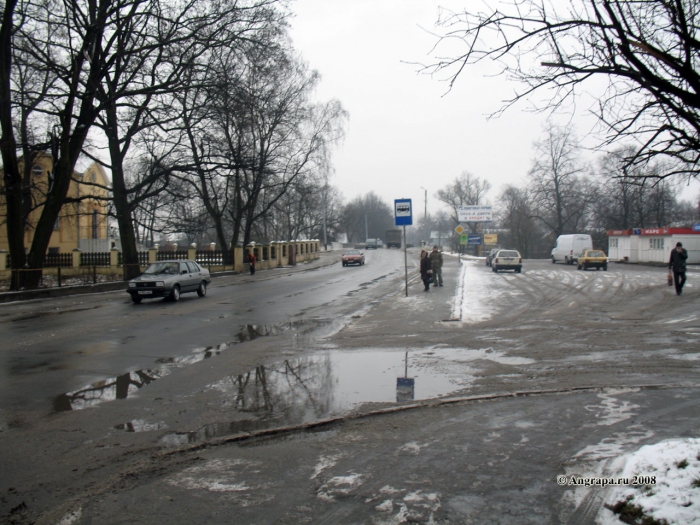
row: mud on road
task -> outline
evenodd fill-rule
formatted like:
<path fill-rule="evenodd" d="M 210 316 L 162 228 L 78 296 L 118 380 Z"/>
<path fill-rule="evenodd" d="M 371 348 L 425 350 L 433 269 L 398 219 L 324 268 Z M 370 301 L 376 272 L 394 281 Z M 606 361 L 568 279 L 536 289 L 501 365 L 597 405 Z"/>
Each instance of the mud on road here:
<path fill-rule="evenodd" d="M 415 282 L 406 298 L 397 280 L 395 293 L 329 335 L 287 348 L 284 356 L 270 354 L 271 339 L 263 337 L 242 343 L 236 352 L 227 352 L 167 376 L 113 409 L 59 413 L 26 427 L 1 432 L 3 473 L 0 513 L 8 523 L 371 523 L 594 523 L 604 512 L 605 491 L 556 486 L 557 474 L 606 475 L 614 457 L 669 437 L 699 437 L 700 303 L 696 274 L 691 273 L 685 294 L 679 297 L 666 285 L 663 269 L 612 264 L 609 271 L 578 272 L 574 267 L 527 260 L 523 274 L 493 273 L 482 262 L 448 259 L 444 272 L 446 286 L 423 293 Z M 246 394 L 244 382 L 260 384 L 264 377 L 268 388 Z M 397 392 L 397 378 L 413 379 L 412 386 Z M 270 399 L 252 402 L 263 391 Z M 251 375 L 226 371 L 247 369 Z"/>

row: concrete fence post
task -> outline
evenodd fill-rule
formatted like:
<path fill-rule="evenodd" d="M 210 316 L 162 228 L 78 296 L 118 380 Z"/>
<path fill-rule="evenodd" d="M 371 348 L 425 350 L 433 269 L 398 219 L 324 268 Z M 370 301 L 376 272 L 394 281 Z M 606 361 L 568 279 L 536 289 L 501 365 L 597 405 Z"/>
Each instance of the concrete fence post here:
<path fill-rule="evenodd" d="M 78 248 L 76 248 L 72 250 L 72 267 L 75 268 L 79 268 L 81 264 L 81 250 Z"/>
<path fill-rule="evenodd" d="M 151 264 L 156 262 L 157 256 L 157 251 L 159 251 L 155 248 L 149 248 L 148 251 L 148 263 Z"/>
<path fill-rule="evenodd" d="M 117 269 L 119 264 L 119 250 L 113 247 L 110 251 L 110 270 L 116 272 Z"/>
<path fill-rule="evenodd" d="M 196 260 L 196 254 L 197 250 L 196 247 L 190 247 L 187 249 L 188 255 L 188 259 L 194 261 Z"/>
<path fill-rule="evenodd" d="M 0 250 L 0 271 L 4 271 L 7 267 L 7 260 L 9 256 L 9 252 L 8 251 L 3 249 L 4 250 Z"/>

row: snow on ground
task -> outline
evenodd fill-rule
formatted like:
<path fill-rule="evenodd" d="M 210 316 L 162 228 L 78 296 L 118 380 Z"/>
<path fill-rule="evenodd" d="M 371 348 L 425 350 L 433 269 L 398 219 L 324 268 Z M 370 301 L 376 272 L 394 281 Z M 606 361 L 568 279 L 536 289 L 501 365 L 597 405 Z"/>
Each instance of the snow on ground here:
<path fill-rule="evenodd" d="M 630 503 L 641 507 L 646 515 L 658 520 L 666 520 L 668 524 L 681 525 L 700 525 L 700 438 L 688 438 L 686 439 L 673 439 L 642 447 L 634 453 L 620 457 L 610 465 L 611 476 L 629 478 L 633 480 L 636 475 L 641 484 L 614 487 L 606 501 L 610 506 L 631 497 Z M 598 515 L 596 522 L 601 525 L 611 525 L 620 523 L 619 519 L 610 509 L 603 508 Z"/>
<path fill-rule="evenodd" d="M 476 271 L 477 265 L 484 264 L 483 259 L 461 260 L 462 265 L 458 285 L 453 304 L 452 318 L 461 320 L 463 322 L 478 322 L 490 319 L 497 310 L 493 305 L 494 299 L 503 293 L 498 288 L 494 287 L 494 279 L 490 273 L 485 274 Z"/>

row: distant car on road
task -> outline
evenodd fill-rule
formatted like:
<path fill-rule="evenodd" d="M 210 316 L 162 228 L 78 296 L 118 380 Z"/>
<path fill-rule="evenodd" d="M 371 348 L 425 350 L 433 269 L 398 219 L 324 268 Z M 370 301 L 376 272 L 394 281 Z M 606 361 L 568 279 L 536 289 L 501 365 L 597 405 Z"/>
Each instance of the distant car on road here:
<path fill-rule="evenodd" d="M 129 281 L 127 291 L 131 296 L 133 302 L 138 304 L 144 299 L 165 297 L 173 301 L 178 301 L 182 293 L 196 292 L 200 297 L 204 297 L 211 280 L 209 271 L 191 260 L 167 260 L 150 264 L 143 274 Z"/>
<path fill-rule="evenodd" d="M 486 261 L 485 263 L 487 266 L 491 266 L 491 263 L 493 259 L 496 254 L 501 249 L 499 248 L 494 248 L 496 249 L 491 249 L 487 255 L 486 256 Z"/>
<path fill-rule="evenodd" d="M 365 259 L 363 253 L 359 250 L 352 249 L 354 250 L 349 250 L 344 253 L 341 258 L 342 265 L 346 266 L 350 264 L 365 265 Z"/>
<path fill-rule="evenodd" d="M 368 249 L 377 249 L 378 245 L 377 244 L 377 239 L 373 238 L 368 238 L 365 243 L 365 248 Z"/>
<path fill-rule="evenodd" d="M 601 268 L 605 271 L 607 271 L 608 261 L 606 254 L 601 250 L 586 250 L 578 259 L 578 270 L 586 270 L 595 267 L 597 270 Z"/>
<path fill-rule="evenodd" d="M 501 249 L 496 253 L 491 262 L 492 271 L 497 272 L 501 270 L 513 270 L 517 273 L 521 273 L 522 269 L 522 258 L 519 252 L 515 250 L 505 250 Z"/>
<path fill-rule="evenodd" d="M 382 240 L 378 238 L 376 241 L 377 248 L 384 248 L 384 244 Z"/>

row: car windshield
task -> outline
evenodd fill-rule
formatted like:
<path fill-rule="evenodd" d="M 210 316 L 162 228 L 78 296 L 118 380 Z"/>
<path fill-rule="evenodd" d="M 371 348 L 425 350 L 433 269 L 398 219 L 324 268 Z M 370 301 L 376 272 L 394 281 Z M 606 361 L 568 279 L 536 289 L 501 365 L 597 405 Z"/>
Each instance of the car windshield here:
<path fill-rule="evenodd" d="M 498 253 L 498 257 L 519 257 L 519 253 L 515 251 L 501 251 Z"/>
<path fill-rule="evenodd" d="M 589 256 L 587 257 L 595 257 L 599 258 L 601 257 L 605 257 L 605 254 L 601 251 L 589 251 L 587 255 Z"/>
<path fill-rule="evenodd" d="M 367 243 L 371 243 L 376 242 L 376 240 L 372 238 L 366 240 Z"/>
<path fill-rule="evenodd" d="M 168 274 L 175 275 L 179 274 L 179 263 L 175 262 L 159 262 L 151 264 L 145 271 L 144 274 Z"/>
<path fill-rule="evenodd" d="M 345 255 L 358 255 L 360 254 L 359 250 L 350 250 L 346 252 Z"/>

